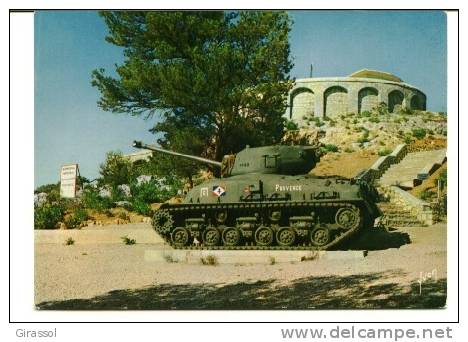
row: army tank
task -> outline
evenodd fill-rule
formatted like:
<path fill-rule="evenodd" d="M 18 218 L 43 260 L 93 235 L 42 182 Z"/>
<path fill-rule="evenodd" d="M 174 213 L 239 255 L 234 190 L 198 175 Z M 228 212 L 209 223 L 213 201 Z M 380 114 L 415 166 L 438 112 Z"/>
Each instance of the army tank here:
<path fill-rule="evenodd" d="M 235 155 L 226 155 L 221 162 L 167 150 L 134 140 L 133 147 L 172 155 L 208 164 L 220 170 L 221 177 L 210 179 L 192 188 L 186 195 L 182 203 L 175 204 L 163 203 L 153 216 L 152 224 L 156 232 L 170 245 L 176 249 L 232 249 L 236 250 L 251 249 L 298 249 L 323 250 L 330 249 L 348 240 L 361 229 L 372 226 L 375 219 L 382 214 L 376 204 L 378 195 L 374 187 L 362 180 L 333 177 L 315 177 L 307 174 L 314 168 L 320 157 L 316 147 L 310 146 L 278 145 L 258 147 L 247 147 Z"/>

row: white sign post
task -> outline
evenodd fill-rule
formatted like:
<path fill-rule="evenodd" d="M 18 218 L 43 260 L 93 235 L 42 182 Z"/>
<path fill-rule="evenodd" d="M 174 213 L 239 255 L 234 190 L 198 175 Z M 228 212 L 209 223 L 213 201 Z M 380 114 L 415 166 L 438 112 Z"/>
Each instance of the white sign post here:
<path fill-rule="evenodd" d="M 60 196 L 63 198 L 75 198 L 76 194 L 77 184 L 77 178 L 79 174 L 78 164 L 70 164 L 66 165 L 63 165 L 61 169 L 60 186 Z"/>

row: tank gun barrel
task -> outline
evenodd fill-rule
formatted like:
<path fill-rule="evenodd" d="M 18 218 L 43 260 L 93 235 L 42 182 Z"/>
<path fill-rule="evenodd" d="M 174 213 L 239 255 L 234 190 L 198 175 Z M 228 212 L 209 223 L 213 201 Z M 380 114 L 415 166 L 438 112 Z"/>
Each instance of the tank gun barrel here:
<path fill-rule="evenodd" d="M 133 147 L 143 149 L 145 149 L 158 152 L 167 154 L 184 158 L 212 165 L 221 168 L 222 164 L 221 162 L 216 161 L 208 159 L 201 157 L 185 154 L 168 150 L 152 145 L 143 143 L 140 141 L 134 141 L 133 143 Z"/>

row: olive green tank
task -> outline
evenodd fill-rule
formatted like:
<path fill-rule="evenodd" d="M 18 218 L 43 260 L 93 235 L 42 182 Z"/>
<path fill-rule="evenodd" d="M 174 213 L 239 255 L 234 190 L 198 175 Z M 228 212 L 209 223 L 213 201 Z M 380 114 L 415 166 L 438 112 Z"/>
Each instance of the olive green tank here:
<path fill-rule="evenodd" d="M 307 174 L 318 163 L 319 157 L 316 147 L 279 145 L 251 148 L 247 147 L 236 155 L 227 155 L 219 162 L 195 156 L 186 155 L 135 141 L 132 146 L 173 155 L 213 165 L 221 169 L 221 178 L 210 179 L 190 190 L 181 204 L 164 204 L 155 212 L 152 220 L 154 229 L 168 244 L 178 249 L 327 249 L 345 241 L 362 228 L 371 226 L 381 212 L 376 205 L 377 193 L 371 185 L 359 180 L 333 177 L 325 178 L 314 177 Z"/>

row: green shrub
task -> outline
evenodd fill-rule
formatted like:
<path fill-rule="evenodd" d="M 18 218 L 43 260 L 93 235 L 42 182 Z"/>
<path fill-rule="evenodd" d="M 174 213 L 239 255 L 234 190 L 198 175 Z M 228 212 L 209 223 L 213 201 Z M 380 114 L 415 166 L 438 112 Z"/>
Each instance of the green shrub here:
<path fill-rule="evenodd" d="M 133 210 L 133 206 L 131 202 L 127 203 L 124 203 L 122 207 L 128 211 L 132 211 Z"/>
<path fill-rule="evenodd" d="M 432 197 L 432 192 L 426 190 L 422 191 L 419 195 L 420 199 L 425 200 L 430 199 L 428 198 Z"/>
<path fill-rule="evenodd" d="M 320 127 L 324 125 L 325 124 L 322 120 L 321 122 L 321 119 L 317 117 L 314 119 L 316 127 Z"/>
<path fill-rule="evenodd" d="M 373 116 L 369 118 L 369 121 L 375 123 L 379 123 L 380 121 L 381 120 L 377 117 Z"/>
<path fill-rule="evenodd" d="M 375 109 L 379 115 L 389 115 L 388 106 L 385 102 L 381 102 Z"/>
<path fill-rule="evenodd" d="M 69 237 L 69 239 L 68 237 L 64 244 L 67 245 L 74 245 L 75 241 L 73 238 Z"/>
<path fill-rule="evenodd" d="M 139 184 L 131 184 L 132 202 L 138 200 L 145 203 L 151 203 L 158 202 L 162 200 L 162 198 L 167 199 L 168 197 L 164 192 L 163 186 L 158 182 L 154 180 L 151 180 L 147 182 L 143 182 Z"/>
<path fill-rule="evenodd" d="M 364 131 L 361 137 L 359 138 L 358 138 L 357 142 L 361 144 L 362 144 L 369 141 L 369 132 L 368 130 L 364 128 Z"/>
<path fill-rule="evenodd" d="M 365 143 L 369 141 L 368 138 L 364 137 L 363 135 L 362 137 L 358 138 L 357 142 L 361 144 Z"/>
<path fill-rule="evenodd" d="M 109 198 L 100 196 L 98 190 L 90 187 L 89 187 L 84 190 L 81 200 L 82 205 L 86 208 L 93 209 L 97 210 L 99 212 L 103 212 L 107 209 L 111 208 L 113 205 L 112 201 Z"/>
<path fill-rule="evenodd" d="M 447 184 L 447 169 L 446 169 L 442 171 L 441 172 L 438 177 L 438 179 L 444 183 L 446 186 Z"/>
<path fill-rule="evenodd" d="M 414 113 L 414 111 L 409 108 L 403 107 L 400 109 L 400 113 L 404 115 L 413 115 Z"/>
<path fill-rule="evenodd" d="M 173 197 L 177 194 L 178 189 L 182 188 L 182 183 L 179 178 L 169 176 L 164 178 L 159 179 L 152 179 L 146 182 L 142 182 L 138 185 L 139 184 L 134 183 L 130 185 L 132 196 L 131 201 L 133 205 L 135 201 L 146 203 L 156 203 L 163 202 Z"/>
<path fill-rule="evenodd" d="M 70 212 L 74 211 L 78 209 L 83 208 L 83 206 L 80 200 L 75 198 L 64 198 L 60 199 L 60 204 L 64 207 L 65 211 Z"/>
<path fill-rule="evenodd" d="M 411 135 L 407 133 L 406 133 L 404 137 L 404 140 L 405 144 L 411 144 L 413 141 L 413 139 Z"/>
<path fill-rule="evenodd" d="M 285 124 L 284 122 L 284 127 L 286 131 L 291 131 L 298 130 L 299 128 L 297 124 L 294 121 L 290 120 L 286 120 Z"/>
<path fill-rule="evenodd" d="M 384 156 L 388 155 L 392 153 L 392 150 L 390 149 L 381 149 L 383 150 L 379 150 L 378 153 L 379 156 Z"/>
<path fill-rule="evenodd" d="M 58 223 L 63 219 L 65 210 L 62 204 L 53 204 L 47 203 L 41 206 L 34 206 L 34 229 L 54 229 Z"/>
<path fill-rule="evenodd" d="M 69 228 L 74 228 L 78 227 L 89 218 L 89 217 L 85 209 L 79 208 L 73 212 L 73 213 L 65 222 L 66 226 Z"/>
<path fill-rule="evenodd" d="M 363 117 L 369 117 L 371 116 L 371 112 L 367 111 L 362 111 L 360 115 Z"/>
<path fill-rule="evenodd" d="M 324 146 L 327 151 L 330 152 L 338 152 L 338 150 L 339 150 L 337 146 L 333 144 L 327 144 Z"/>
<path fill-rule="evenodd" d="M 53 191 L 58 192 L 60 191 L 60 183 L 57 183 L 53 184 L 48 184 L 37 187 L 34 191 L 34 193 L 49 193 Z"/>
<path fill-rule="evenodd" d="M 128 159 L 124 157 L 122 153 L 118 151 L 112 151 L 107 153 L 105 162 L 100 165 L 100 172 L 101 177 L 98 181 L 100 185 L 109 185 L 112 189 L 122 184 L 129 184 L 133 176 L 133 165 Z"/>
<path fill-rule="evenodd" d="M 355 151 L 351 148 L 348 147 L 344 149 L 344 152 L 349 153 L 351 153 Z"/>
<path fill-rule="evenodd" d="M 152 216 L 152 211 L 150 205 L 140 200 L 137 199 L 132 201 L 132 210 L 137 213 L 144 216 Z"/>
<path fill-rule="evenodd" d="M 111 202 L 115 202 L 127 200 L 127 197 L 126 197 L 124 192 L 116 186 L 111 188 L 111 195 L 110 200 Z"/>
<path fill-rule="evenodd" d="M 417 128 L 412 130 L 412 134 L 415 138 L 419 139 L 419 140 L 424 138 L 426 135 L 426 130 L 423 128 Z"/>
<path fill-rule="evenodd" d="M 122 236 L 121 238 L 123 241 L 125 245 L 132 245 L 136 244 L 136 240 L 134 239 L 132 239 L 127 236 Z"/>

